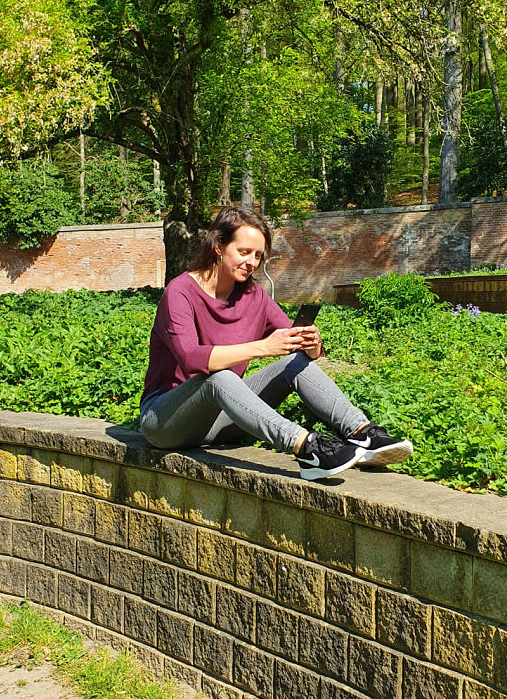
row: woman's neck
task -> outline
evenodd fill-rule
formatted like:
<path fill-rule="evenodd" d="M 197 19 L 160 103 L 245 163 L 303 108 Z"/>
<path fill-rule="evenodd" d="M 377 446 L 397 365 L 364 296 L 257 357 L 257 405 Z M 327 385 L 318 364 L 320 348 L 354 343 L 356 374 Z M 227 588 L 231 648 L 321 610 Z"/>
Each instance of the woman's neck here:
<path fill-rule="evenodd" d="M 220 300 L 227 300 L 235 287 L 235 281 L 221 279 L 217 269 L 215 270 L 209 275 L 205 272 L 194 271 L 189 273 L 197 282 L 204 292 L 213 298 Z"/>

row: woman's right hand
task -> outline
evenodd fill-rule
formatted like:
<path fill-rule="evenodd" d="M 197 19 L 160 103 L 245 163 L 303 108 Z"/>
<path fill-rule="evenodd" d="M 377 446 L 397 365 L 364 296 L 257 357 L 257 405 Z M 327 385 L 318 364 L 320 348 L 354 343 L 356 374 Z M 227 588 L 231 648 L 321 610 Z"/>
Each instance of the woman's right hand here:
<path fill-rule="evenodd" d="M 302 348 L 304 341 L 300 332 L 301 329 L 297 327 L 290 327 L 292 328 L 277 329 L 270 335 L 262 340 L 261 343 L 266 351 L 265 357 L 275 357 L 287 355 Z"/>

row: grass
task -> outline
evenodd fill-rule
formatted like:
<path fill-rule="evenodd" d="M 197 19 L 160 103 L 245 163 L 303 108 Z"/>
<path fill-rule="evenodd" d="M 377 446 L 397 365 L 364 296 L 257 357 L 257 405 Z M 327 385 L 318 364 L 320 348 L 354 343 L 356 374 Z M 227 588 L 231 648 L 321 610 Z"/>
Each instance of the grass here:
<path fill-rule="evenodd" d="M 173 680 L 156 678 L 138 662 L 132 652 L 127 649 L 118 654 L 105 647 L 93 652 L 86 651 L 82 637 L 77 632 L 63 628 L 29 603 L 24 602 L 19 605 L 11 603 L 0 606 L 0 666 L 13 665 L 29 668 L 49 662 L 55 666 L 56 676 L 62 685 L 70 688 L 84 699 L 116 699 L 120 696 L 124 699 L 180 699 Z"/>

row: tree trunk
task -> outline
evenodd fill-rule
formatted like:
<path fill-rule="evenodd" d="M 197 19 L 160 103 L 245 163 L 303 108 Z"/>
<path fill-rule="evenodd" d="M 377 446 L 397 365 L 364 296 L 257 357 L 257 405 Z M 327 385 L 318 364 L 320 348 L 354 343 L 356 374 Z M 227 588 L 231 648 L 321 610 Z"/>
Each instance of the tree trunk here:
<path fill-rule="evenodd" d="M 445 9 L 447 17 L 448 39 L 444 52 L 444 91 L 442 129 L 442 142 L 440 162 L 440 176 L 439 203 L 451 203 L 455 201 L 455 191 L 458 177 L 459 145 L 461 122 L 462 92 L 461 32 L 462 24 L 461 10 L 456 0 L 446 0 Z"/>
<path fill-rule="evenodd" d="M 507 126 L 503 112 L 496 78 L 494 65 L 491 53 L 487 34 L 482 24 L 480 26 L 480 31 L 481 43 L 493 98 L 494 102 L 496 115 L 502 135 L 505 147 L 507 150 Z"/>
<path fill-rule="evenodd" d="M 414 85 L 412 81 L 407 79 L 405 82 L 405 102 L 406 124 L 406 145 L 411 146 L 415 145 L 415 96 Z"/>
<path fill-rule="evenodd" d="M 251 148 L 247 147 L 245 151 L 242 176 L 241 193 L 241 205 L 246 208 L 254 209 L 254 187 L 252 163 L 253 155 Z M 243 56 L 246 64 L 251 63 L 250 28 L 250 11 L 246 9 L 242 9 L 240 13 L 241 17 L 243 46 Z M 249 103 L 247 98 L 244 105 L 245 114 L 249 112 Z"/>
<path fill-rule="evenodd" d="M 415 88 L 415 98 L 414 102 L 415 112 L 415 143 L 423 145 L 423 97 L 420 87 L 420 85 L 416 83 Z"/>
<path fill-rule="evenodd" d="M 379 128 L 382 126 L 383 121 L 384 89 L 384 85 L 381 80 L 377 80 L 375 84 L 375 109 L 376 123 Z"/>
<path fill-rule="evenodd" d="M 85 212 L 85 168 L 86 164 L 85 147 L 85 135 L 80 131 L 79 139 L 80 149 L 80 169 L 79 190 L 79 194 L 80 204 L 82 216 L 84 222 Z"/>
<path fill-rule="evenodd" d="M 225 159 L 222 164 L 222 173 L 220 190 L 219 197 L 219 206 L 227 206 L 231 204 L 230 195 L 231 167 L 229 159 Z"/>
<path fill-rule="evenodd" d="M 429 148 L 430 134 L 430 104 L 429 91 L 427 88 L 423 94 L 422 98 L 423 104 L 423 161 L 422 180 L 421 203 L 423 205 L 428 203 L 429 180 L 429 174 L 430 152 Z"/>
<path fill-rule="evenodd" d="M 122 195 L 120 202 L 120 215 L 122 219 L 127 218 L 128 214 L 127 199 Z M 127 159 L 127 150 L 124 146 L 119 146 L 119 154 L 120 160 L 126 163 Z"/>
<path fill-rule="evenodd" d="M 481 41 L 479 41 L 479 73 L 478 88 L 479 90 L 486 89 L 488 81 L 487 70 L 483 47 Z"/>

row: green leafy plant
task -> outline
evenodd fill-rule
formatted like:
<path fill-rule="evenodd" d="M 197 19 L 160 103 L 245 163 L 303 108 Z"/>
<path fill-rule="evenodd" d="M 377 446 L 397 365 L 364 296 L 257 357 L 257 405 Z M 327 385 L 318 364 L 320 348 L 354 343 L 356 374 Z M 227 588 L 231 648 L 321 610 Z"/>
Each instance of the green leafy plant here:
<path fill-rule="evenodd" d="M 378 329 L 386 325 L 393 324 L 401 325 L 422 318 L 434 306 L 437 296 L 430 290 L 428 280 L 414 272 L 406 275 L 397 274 L 392 272 L 376 279 L 368 278 L 362 280 L 360 284 L 360 291 L 358 295 L 362 309 L 369 323 L 374 327 Z"/>

